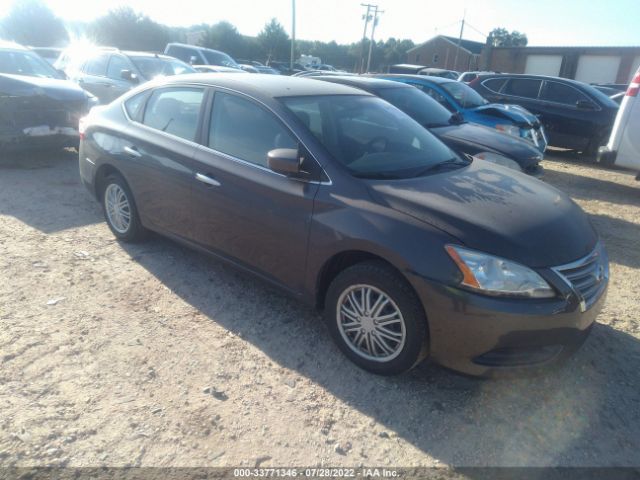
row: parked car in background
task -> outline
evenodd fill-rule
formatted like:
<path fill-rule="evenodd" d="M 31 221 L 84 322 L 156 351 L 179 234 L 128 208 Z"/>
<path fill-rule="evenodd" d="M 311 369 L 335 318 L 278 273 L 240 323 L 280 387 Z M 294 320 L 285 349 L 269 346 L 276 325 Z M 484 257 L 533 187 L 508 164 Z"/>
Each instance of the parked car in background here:
<path fill-rule="evenodd" d="M 467 155 L 476 159 L 487 161 L 535 176 L 541 176 L 544 170 L 540 164 L 544 155 L 529 142 L 480 125 L 468 123 L 456 113 L 452 113 L 413 86 L 383 79 L 359 76 L 333 76 L 315 77 L 315 79 L 356 87 L 384 99 L 410 116 L 448 146 L 460 154 Z"/>
<path fill-rule="evenodd" d="M 270 61 L 268 65 L 269 67 L 274 69 L 280 73 L 278 74 L 285 75 L 292 75 L 301 72 L 305 72 L 310 71 L 305 67 L 298 63 L 293 63 L 293 69 L 290 68 L 290 62 Z"/>
<path fill-rule="evenodd" d="M 46 47 L 30 47 L 30 49 L 46 60 L 49 64 L 54 65 L 63 50 L 62 48 Z"/>
<path fill-rule="evenodd" d="M 71 80 L 75 81 L 84 89 L 96 96 L 102 104 L 110 102 L 137 85 L 159 77 L 177 75 L 197 72 L 194 68 L 182 61 L 169 56 L 144 52 L 121 51 L 113 48 L 95 48 L 89 53 L 84 55 L 80 61 L 71 60 L 66 73 Z"/>
<path fill-rule="evenodd" d="M 531 177 L 493 164 L 463 159 L 407 115 L 381 99 L 354 88 L 308 79 L 253 75 L 198 75 L 170 78 L 139 88 L 105 108 L 95 109 L 83 122 L 79 159 L 81 180 L 102 204 L 106 220 L 115 237 L 123 241 L 141 240 L 148 228 L 235 264 L 306 302 L 322 308 L 329 331 L 346 356 L 361 367 L 377 374 L 397 374 L 412 368 L 428 355 L 443 366 L 473 374 L 529 369 L 562 362 L 584 342 L 605 299 L 608 282 L 607 254 L 587 216 L 567 195 Z"/>
<path fill-rule="evenodd" d="M 427 67 L 423 65 L 405 64 L 396 64 L 390 66 L 388 71 L 389 73 L 408 74 L 416 74 Z"/>
<path fill-rule="evenodd" d="M 544 127 L 550 145 L 580 151 L 588 155 L 595 155 L 600 145 L 604 144 L 609 137 L 618 108 L 617 104 L 607 96 L 590 85 L 577 81 L 564 78 L 532 75 L 500 74 L 488 74 L 479 76 L 468 85 L 474 89 L 491 102 L 520 105 L 539 117 Z"/>
<path fill-rule="evenodd" d="M 545 151 L 547 144 L 544 128 L 537 117 L 522 107 L 515 105 L 506 105 L 495 103 L 490 103 L 479 94 L 464 83 L 445 78 L 432 77 L 413 75 L 374 75 L 377 77 L 413 85 L 431 97 L 452 113 L 458 113 L 465 121 L 478 124 L 497 129 L 501 132 L 529 141 L 541 152 Z"/>
<path fill-rule="evenodd" d="M 47 62 L 31 50 L 16 44 L 0 42 L 0 152 L 22 149 L 77 147 L 79 139 L 78 124 L 80 118 L 88 113 L 89 109 L 97 103 L 97 99 L 83 90 L 74 83 L 66 79 Z"/>
<path fill-rule="evenodd" d="M 255 66 L 254 64 L 254 68 L 259 72 L 257 73 L 266 74 L 277 75 L 281 75 L 281 72 L 273 68 L 265 66 Z"/>
<path fill-rule="evenodd" d="M 457 80 L 460 75 L 460 73 L 456 71 L 437 68 L 425 68 L 417 72 L 419 76 L 420 75 L 445 78 L 452 80 Z"/>
<path fill-rule="evenodd" d="M 309 77 L 326 76 L 330 76 L 334 75 L 339 76 L 345 76 L 356 75 L 349 73 L 345 72 L 317 70 L 308 70 L 293 74 L 292 76 L 297 77 Z"/>
<path fill-rule="evenodd" d="M 608 165 L 614 164 L 632 169 L 639 172 L 636 179 L 640 181 L 640 101 L 638 100 L 640 91 L 640 69 L 637 70 L 625 94 L 617 114 L 611 135 L 606 145 L 599 148 L 598 161 Z"/>
<path fill-rule="evenodd" d="M 475 79 L 479 75 L 484 74 L 488 74 L 497 73 L 499 72 L 485 71 L 467 71 L 469 72 L 464 72 L 460 74 L 457 80 L 464 83 L 468 83 Z"/>
<path fill-rule="evenodd" d="M 169 43 L 165 48 L 165 54 L 179 59 L 188 64 L 207 65 L 216 65 L 240 69 L 242 67 L 230 56 L 223 52 L 203 47 L 179 43 Z"/>
<path fill-rule="evenodd" d="M 206 73 L 249 73 L 244 70 L 228 67 L 213 65 L 191 65 L 197 72 Z"/>

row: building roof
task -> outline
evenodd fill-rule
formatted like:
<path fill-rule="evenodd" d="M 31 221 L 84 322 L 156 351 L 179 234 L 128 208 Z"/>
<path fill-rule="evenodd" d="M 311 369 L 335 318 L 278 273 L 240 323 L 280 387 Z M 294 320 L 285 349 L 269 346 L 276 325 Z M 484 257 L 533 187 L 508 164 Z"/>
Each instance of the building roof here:
<path fill-rule="evenodd" d="M 461 48 L 472 54 L 480 54 L 482 50 L 486 43 L 463 39 L 460 42 L 460 48 Z M 451 43 L 455 46 L 459 45 L 458 44 L 458 38 L 451 37 L 443 35 L 439 35 L 432 38 L 423 43 L 412 48 L 407 51 L 407 53 L 416 50 L 438 38 L 443 39 Z"/>

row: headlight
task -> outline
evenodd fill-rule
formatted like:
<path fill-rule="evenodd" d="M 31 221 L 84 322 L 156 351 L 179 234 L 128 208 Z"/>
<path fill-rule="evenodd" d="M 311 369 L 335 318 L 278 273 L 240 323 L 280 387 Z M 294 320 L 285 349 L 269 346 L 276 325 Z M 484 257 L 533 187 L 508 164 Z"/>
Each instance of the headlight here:
<path fill-rule="evenodd" d="M 555 296 L 555 292 L 542 277 L 529 268 L 514 262 L 457 246 L 447 245 L 445 249 L 463 274 L 462 285 L 488 295 L 536 298 L 550 298 Z"/>
<path fill-rule="evenodd" d="M 522 171 L 522 169 L 518 163 L 514 160 L 499 154 L 494 153 L 490 152 L 482 152 L 477 154 L 473 155 L 473 158 L 487 161 L 509 168 L 519 171 Z"/>
<path fill-rule="evenodd" d="M 516 126 L 512 125 L 504 124 L 497 124 L 495 127 L 497 130 L 510 135 L 520 137 L 520 128 Z"/>

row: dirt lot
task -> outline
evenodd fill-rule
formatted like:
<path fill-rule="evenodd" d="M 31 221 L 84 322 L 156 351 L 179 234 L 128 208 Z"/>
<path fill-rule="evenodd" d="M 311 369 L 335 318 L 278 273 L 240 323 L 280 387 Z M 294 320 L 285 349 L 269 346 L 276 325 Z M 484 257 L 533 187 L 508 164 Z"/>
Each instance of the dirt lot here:
<path fill-rule="evenodd" d="M 566 156 L 546 161 L 547 181 L 570 194 L 590 215 L 609 249 L 612 265 L 612 281 L 607 303 L 589 340 L 565 368 L 535 378 L 486 380 L 463 377 L 427 363 L 407 375 L 383 379 L 363 372 L 344 359 L 330 339 L 317 314 L 231 268 L 158 237 L 138 246 L 119 245 L 105 226 L 99 206 L 80 185 L 75 156 L 71 154 L 5 162 L 0 169 L 0 465 L 60 465 L 247 466 L 326 465 L 358 466 L 503 465 L 640 466 L 640 323 L 640 186 L 629 173 L 604 170 Z"/>

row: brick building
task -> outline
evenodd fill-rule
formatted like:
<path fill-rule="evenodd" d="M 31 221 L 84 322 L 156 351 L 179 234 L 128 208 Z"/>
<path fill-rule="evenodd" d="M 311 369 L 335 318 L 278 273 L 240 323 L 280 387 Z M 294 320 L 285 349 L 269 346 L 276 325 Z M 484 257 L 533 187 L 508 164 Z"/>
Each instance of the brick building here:
<path fill-rule="evenodd" d="M 494 47 L 486 46 L 482 52 L 479 65 L 482 70 L 490 70 L 508 73 L 524 73 L 557 76 L 574 79 L 588 83 L 628 83 L 640 65 L 640 47 Z"/>
<path fill-rule="evenodd" d="M 407 62 L 411 64 L 422 65 L 426 67 L 431 67 L 462 71 L 477 70 L 479 67 L 479 61 L 484 43 L 467 40 L 462 40 L 458 48 L 458 38 L 439 35 L 407 51 Z M 456 59 L 456 50 L 458 53 Z"/>

